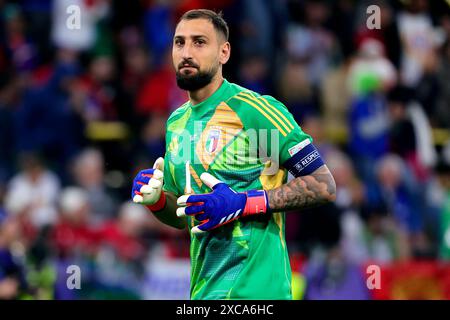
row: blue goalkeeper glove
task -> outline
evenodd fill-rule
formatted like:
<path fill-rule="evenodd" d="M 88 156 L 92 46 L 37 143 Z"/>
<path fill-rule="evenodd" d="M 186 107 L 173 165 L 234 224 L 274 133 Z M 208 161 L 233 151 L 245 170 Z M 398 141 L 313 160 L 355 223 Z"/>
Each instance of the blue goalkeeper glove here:
<path fill-rule="evenodd" d="M 213 190 L 212 193 L 193 195 L 183 195 L 176 200 L 179 207 L 177 210 L 177 216 L 181 217 L 186 215 L 193 216 L 202 223 L 192 228 L 191 232 L 195 234 L 211 230 L 231 222 L 237 219 L 241 216 L 245 216 L 257 214 L 263 214 L 269 211 L 268 204 L 267 195 L 264 190 L 251 190 L 244 193 L 238 193 L 233 190 L 225 183 L 217 179 L 208 173 L 204 173 L 199 177 L 207 186 Z"/>

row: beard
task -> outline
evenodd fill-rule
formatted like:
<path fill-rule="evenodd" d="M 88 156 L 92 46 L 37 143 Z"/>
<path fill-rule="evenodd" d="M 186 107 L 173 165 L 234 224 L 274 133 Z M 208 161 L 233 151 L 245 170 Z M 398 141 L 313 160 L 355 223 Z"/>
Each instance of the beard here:
<path fill-rule="evenodd" d="M 209 84 L 217 73 L 218 67 L 214 67 L 207 71 L 201 71 L 197 68 L 198 72 L 195 74 L 183 74 L 178 70 L 176 73 L 176 79 L 178 87 L 184 90 L 191 91 L 195 91 L 200 89 L 204 87 Z"/>

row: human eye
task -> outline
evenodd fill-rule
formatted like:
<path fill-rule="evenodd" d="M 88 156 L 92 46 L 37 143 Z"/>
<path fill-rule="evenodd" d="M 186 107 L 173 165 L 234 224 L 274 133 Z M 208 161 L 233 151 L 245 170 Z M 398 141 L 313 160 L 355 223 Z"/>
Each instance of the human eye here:
<path fill-rule="evenodd" d="M 196 39 L 194 42 L 195 45 L 198 46 L 202 46 L 206 43 L 204 39 Z"/>
<path fill-rule="evenodd" d="M 184 41 L 182 39 L 178 38 L 177 37 L 174 41 L 175 46 L 180 47 L 183 45 Z"/>

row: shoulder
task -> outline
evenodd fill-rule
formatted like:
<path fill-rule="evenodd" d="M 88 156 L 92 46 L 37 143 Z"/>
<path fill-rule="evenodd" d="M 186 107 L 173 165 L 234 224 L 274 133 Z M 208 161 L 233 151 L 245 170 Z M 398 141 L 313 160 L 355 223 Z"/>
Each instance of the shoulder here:
<path fill-rule="evenodd" d="M 189 103 L 189 101 L 186 101 L 185 103 L 173 111 L 168 118 L 167 123 L 177 120 L 177 119 L 185 114 L 190 110 Z"/>
<path fill-rule="evenodd" d="M 240 87 L 243 89 L 229 98 L 226 102 L 230 107 L 238 109 L 243 108 L 248 112 L 256 112 L 262 114 L 266 113 L 270 113 L 274 110 L 278 110 L 282 112 L 289 112 L 286 106 L 281 102 L 275 98 L 269 95 L 262 95 L 254 91 Z"/>
<path fill-rule="evenodd" d="M 172 113 L 169 117 L 166 123 L 166 127 L 167 131 L 176 131 L 182 129 L 189 118 L 193 109 L 191 107 L 188 100 L 187 102 L 172 112 Z"/>
<path fill-rule="evenodd" d="M 282 133 L 287 133 L 294 128 L 294 121 L 292 116 L 285 105 L 275 98 L 269 95 L 262 95 L 250 90 L 246 89 L 230 97 L 226 103 L 237 113 L 242 116 L 243 119 L 246 124 L 251 127 L 265 127 L 276 128 Z"/>

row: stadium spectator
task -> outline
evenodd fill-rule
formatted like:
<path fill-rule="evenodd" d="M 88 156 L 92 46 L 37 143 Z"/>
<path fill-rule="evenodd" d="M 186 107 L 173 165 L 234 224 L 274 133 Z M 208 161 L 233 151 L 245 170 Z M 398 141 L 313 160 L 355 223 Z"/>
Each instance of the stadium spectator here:
<path fill-rule="evenodd" d="M 14 118 L 15 111 L 18 107 L 20 101 L 21 91 L 20 79 L 16 77 L 17 78 L 4 80 L 0 85 L 0 165 L 0 185 L 6 183 L 11 177 L 15 168 L 14 167 L 14 163 L 16 159 L 15 152 Z"/>
<path fill-rule="evenodd" d="M 29 72 L 37 65 L 38 53 L 32 39 L 27 34 L 27 29 L 26 22 L 20 7 L 15 4 L 7 4 L 3 12 L 5 21 L 5 39 L 6 53 L 9 57 L 9 59 L 13 64 L 14 69 L 20 72 Z"/>
<path fill-rule="evenodd" d="M 439 249 L 439 257 L 445 260 L 450 260 L 450 143 L 448 143 L 445 148 L 443 153 L 442 160 L 439 164 L 437 168 L 438 178 L 439 176 L 439 182 L 444 191 L 442 202 L 442 208 L 440 214 L 440 230 L 437 232 L 440 238 Z"/>
<path fill-rule="evenodd" d="M 176 80 L 173 76 L 173 67 L 169 52 L 167 51 L 164 57 L 165 57 L 164 63 L 154 69 L 146 78 L 137 94 L 136 111 L 141 117 L 148 117 L 154 115 L 166 115 L 174 109 L 174 107 L 187 101 L 187 94 L 177 87 Z M 153 93 L 158 92 L 158 95 Z"/>
<path fill-rule="evenodd" d="M 83 151 L 77 156 L 73 163 L 73 179 L 76 184 L 87 192 L 88 200 L 91 209 L 94 222 L 99 223 L 115 216 L 117 208 L 117 203 L 111 194 L 111 192 L 106 186 L 104 180 L 104 158 L 100 151 L 95 149 L 90 148 Z"/>
<path fill-rule="evenodd" d="M 307 78 L 313 87 L 316 87 L 321 81 L 325 72 L 331 64 L 332 52 L 335 40 L 333 34 L 323 27 L 330 14 L 330 9 L 324 1 L 306 1 L 304 9 L 305 11 L 305 17 L 302 25 L 291 25 L 288 31 L 287 42 L 287 51 L 290 57 L 295 60 L 301 62 L 305 69 Z"/>
<path fill-rule="evenodd" d="M 428 72 L 433 71 L 436 67 L 436 48 L 437 46 L 435 34 L 431 19 L 428 13 L 428 2 L 423 0 L 412 0 L 397 16 L 401 42 L 403 47 L 402 52 L 400 72 L 402 85 L 412 88 L 416 88 L 424 75 Z"/>
<path fill-rule="evenodd" d="M 30 88 L 23 95 L 23 101 L 15 114 L 15 131 L 17 142 L 17 150 L 22 151 L 32 151 L 37 150 L 45 156 L 52 168 L 63 178 L 65 173 L 65 165 L 79 149 L 81 144 L 82 128 L 79 117 L 70 106 L 69 102 L 71 87 L 79 73 L 80 67 L 73 53 L 62 50 L 58 52 L 58 57 L 50 78 L 44 86 Z"/>
<path fill-rule="evenodd" d="M 17 242 L 20 238 L 20 226 L 14 218 L 7 216 L 5 212 L 0 211 L 0 300 L 10 300 L 19 298 L 28 290 L 25 275 L 25 267 L 23 263 L 23 256 L 26 252 L 15 252 L 13 246 L 18 244 Z"/>
<path fill-rule="evenodd" d="M 312 257 L 308 263 L 304 271 L 307 284 L 305 295 L 305 300 L 367 300 L 371 297 L 364 280 L 365 276 L 360 267 L 356 264 L 346 261 L 339 249 L 339 247 L 335 247 L 326 253 L 320 253 Z"/>
<path fill-rule="evenodd" d="M 317 112 L 320 108 L 318 101 L 319 92 L 317 91 L 325 75 L 332 64 L 332 60 L 336 49 L 336 41 L 334 35 L 324 27 L 330 14 L 330 9 L 324 1 L 306 1 L 304 5 L 304 11 L 305 17 L 301 24 L 290 24 L 287 30 L 287 44 L 286 52 L 288 57 L 294 64 L 289 67 L 295 68 L 299 75 L 302 74 L 307 85 L 312 91 L 311 103 Z"/>
<path fill-rule="evenodd" d="M 125 202 L 119 209 L 118 219 L 105 222 L 100 229 L 100 242 L 112 247 L 117 253 L 120 259 L 127 260 L 138 260 L 143 257 L 145 253 L 145 249 L 140 239 L 140 237 L 145 230 L 147 213 L 145 209 L 133 203 Z"/>
<path fill-rule="evenodd" d="M 376 207 L 377 203 L 385 204 L 387 212 L 391 214 L 394 220 L 398 225 L 401 232 L 407 234 L 410 243 L 413 251 L 423 245 L 421 242 L 425 240 L 426 236 L 424 232 L 425 224 L 425 213 L 421 201 L 419 185 L 407 179 L 410 175 L 407 168 L 401 158 L 397 156 L 389 154 L 378 161 L 376 168 L 377 178 L 378 184 L 372 186 L 369 190 L 369 206 Z"/>
<path fill-rule="evenodd" d="M 365 225 L 363 236 L 363 243 L 366 248 L 366 252 L 367 256 L 365 261 L 385 265 L 398 261 L 404 261 L 411 258 L 411 246 L 408 232 L 402 227 L 398 227 L 399 224 L 387 206 L 381 202 L 379 202 L 373 206 L 369 205 L 364 209 Z"/>
<path fill-rule="evenodd" d="M 330 153 L 326 158 L 330 169 L 336 181 L 337 191 L 336 205 L 342 210 L 342 214 L 340 218 L 340 222 L 342 233 L 340 240 L 341 252 L 347 261 L 354 263 L 362 263 L 368 258 L 368 254 L 364 239 L 365 225 L 362 219 L 361 210 L 365 202 L 365 186 L 357 177 L 352 163 L 346 154 L 339 151 Z"/>
<path fill-rule="evenodd" d="M 450 127 L 450 60 L 450 30 L 449 31 L 449 35 L 446 43 L 442 46 L 439 62 L 439 66 L 437 69 L 437 79 L 440 90 L 439 89 L 436 108 L 436 112 L 430 120 L 434 126 L 441 127 L 449 129 Z M 450 29 L 450 18 L 448 18 L 448 27 Z"/>
<path fill-rule="evenodd" d="M 21 165 L 22 171 L 15 175 L 11 180 L 8 186 L 5 201 L 6 210 L 12 214 L 20 216 L 25 222 L 30 223 L 34 228 L 39 229 L 47 225 L 51 225 L 56 222 L 57 214 L 56 206 L 58 197 L 60 190 L 60 182 L 58 177 L 53 172 L 48 169 L 39 155 L 30 153 L 21 155 Z"/>
<path fill-rule="evenodd" d="M 361 178 L 370 183 L 372 183 L 374 176 L 373 168 L 376 160 L 385 155 L 388 150 L 388 130 L 389 120 L 387 112 L 387 102 L 384 94 L 378 91 L 379 85 L 379 79 L 369 74 L 361 80 L 367 88 L 364 93 L 353 98 L 349 112 L 348 118 L 349 136 L 349 146 L 350 154 L 354 157 L 357 170 Z"/>
<path fill-rule="evenodd" d="M 92 224 L 92 215 L 88 200 L 88 195 L 86 191 L 80 188 L 74 187 L 67 187 L 61 191 L 59 203 L 60 210 L 58 222 L 52 231 L 52 243 L 57 251 L 59 257 L 63 258 L 72 257 L 82 254 L 94 254 L 99 239 L 98 234 L 95 230 Z"/>
<path fill-rule="evenodd" d="M 82 77 L 81 76 L 80 84 L 85 93 L 86 97 L 83 112 L 84 118 L 87 122 L 96 121 L 106 121 L 117 120 L 118 112 L 117 100 L 118 92 L 115 82 L 115 65 L 111 57 L 106 55 L 94 56 L 91 60 L 88 73 Z"/>
<path fill-rule="evenodd" d="M 364 80 L 364 78 L 370 79 L 372 77 L 379 82 L 377 89 L 385 93 L 397 83 L 397 75 L 393 64 L 385 57 L 383 44 L 379 41 L 373 38 L 365 38 L 360 44 L 357 55 L 351 65 L 348 76 L 349 80 L 350 92 L 354 95 L 360 95 L 366 93 L 369 88 L 364 87 L 368 84 Z"/>

